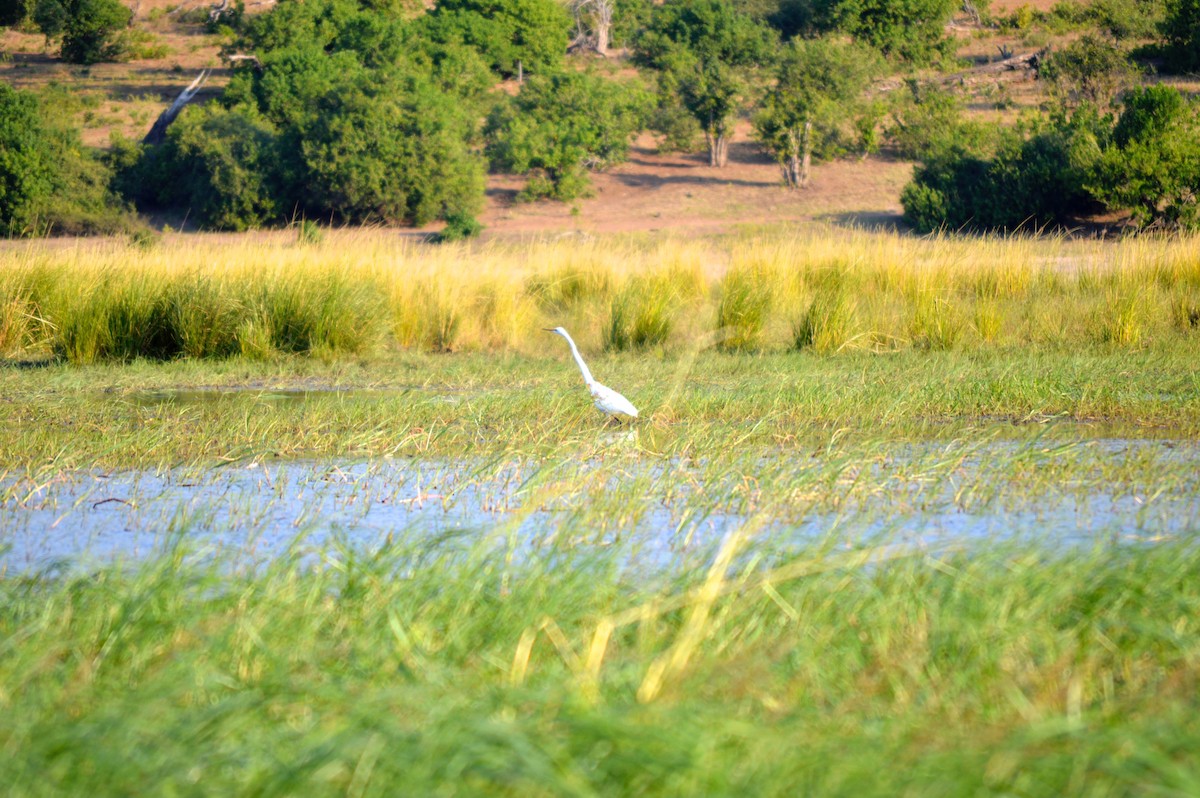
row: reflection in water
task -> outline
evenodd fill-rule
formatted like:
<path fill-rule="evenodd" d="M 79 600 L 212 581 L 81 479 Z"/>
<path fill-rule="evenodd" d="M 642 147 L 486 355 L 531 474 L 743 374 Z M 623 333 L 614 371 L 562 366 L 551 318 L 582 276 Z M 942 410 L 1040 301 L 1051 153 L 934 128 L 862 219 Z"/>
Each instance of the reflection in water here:
<path fill-rule="evenodd" d="M 1102 539 L 1151 540 L 1200 530 L 1200 492 L 1197 485 L 1200 443 L 1109 439 L 1078 444 L 1070 456 L 1091 458 L 1096 473 L 1087 480 L 1054 476 L 1058 449 L 1000 442 L 952 452 L 953 445 L 909 445 L 842 459 L 771 454 L 732 463 L 678 462 L 625 454 L 603 461 L 569 458 L 556 461 L 493 460 L 470 463 L 405 459 L 364 462 L 295 462 L 106 474 L 90 472 L 8 476 L 0 485 L 0 570 L 21 572 L 64 561 L 84 567 L 90 562 L 146 557 L 181 539 L 193 550 L 262 559 L 293 549 L 325 546 L 336 538 L 371 547 L 397 535 L 491 536 L 528 545 L 597 545 L 619 540 L 636 544 L 640 563 L 670 563 L 701 553 L 755 514 L 767 520 L 757 538 L 779 549 L 834 538 L 840 546 L 887 540 L 935 545 L 946 540 L 1038 537 L 1071 543 Z M 1158 491 L 1109 482 L 1103 469 L 1116 462 L 1134 463 L 1150 484 L 1168 470 L 1177 476 Z"/>

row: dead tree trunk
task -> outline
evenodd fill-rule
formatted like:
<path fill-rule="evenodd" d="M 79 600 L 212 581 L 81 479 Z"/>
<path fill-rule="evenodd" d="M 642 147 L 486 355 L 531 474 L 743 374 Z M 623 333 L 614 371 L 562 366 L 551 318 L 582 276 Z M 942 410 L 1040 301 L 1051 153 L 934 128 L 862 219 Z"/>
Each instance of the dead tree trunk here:
<path fill-rule="evenodd" d="M 812 124 L 811 120 L 806 120 L 803 127 L 803 131 L 801 137 L 801 159 L 797 185 L 800 189 L 806 187 L 809 177 L 811 161 L 812 139 Z"/>
<path fill-rule="evenodd" d="M 615 0 L 572 0 L 570 7 L 576 23 L 576 35 L 568 49 L 574 49 L 589 43 L 599 55 L 606 56 L 610 45 L 611 30 L 615 7 Z"/>
<path fill-rule="evenodd" d="M 144 138 L 142 143 L 148 145 L 156 145 L 162 143 L 165 139 L 167 128 L 177 117 L 186 104 L 192 100 L 208 77 L 210 70 L 205 69 L 200 74 L 172 103 L 156 120 L 150 130 Z"/>
<path fill-rule="evenodd" d="M 614 10 L 614 0 L 595 0 L 595 9 L 596 41 L 595 48 L 597 53 L 603 56 L 607 56 Z"/>

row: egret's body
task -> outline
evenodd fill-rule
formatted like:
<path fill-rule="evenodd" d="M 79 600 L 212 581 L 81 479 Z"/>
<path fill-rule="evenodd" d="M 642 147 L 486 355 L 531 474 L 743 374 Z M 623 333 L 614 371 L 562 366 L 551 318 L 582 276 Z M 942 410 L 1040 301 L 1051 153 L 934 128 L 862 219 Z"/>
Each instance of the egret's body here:
<path fill-rule="evenodd" d="M 638 412 L 631 402 L 618 392 L 599 383 L 593 378 L 587 366 L 581 356 L 573 340 L 564 328 L 556 327 L 545 330 L 559 335 L 566 339 L 570 347 L 573 356 L 581 372 L 588 390 L 593 399 L 595 407 L 607 416 L 620 420 L 631 420 L 638 417 Z"/>

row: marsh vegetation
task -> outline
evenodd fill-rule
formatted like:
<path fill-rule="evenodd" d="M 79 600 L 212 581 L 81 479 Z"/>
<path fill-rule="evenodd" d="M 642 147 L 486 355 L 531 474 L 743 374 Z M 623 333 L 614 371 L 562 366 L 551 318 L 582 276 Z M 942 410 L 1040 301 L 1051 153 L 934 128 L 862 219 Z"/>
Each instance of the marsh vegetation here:
<path fill-rule="evenodd" d="M 713 347 L 750 353 L 798 349 L 820 354 L 922 350 L 982 351 L 1024 346 L 1043 351 L 1101 347 L 1137 350 L 1192 342 L 1200 321 L 1200 265 L 1192 238 L 1136 239 L 1110 245 L 1060 239 L 912 239 L 901 235 L 819 231 L 684 241 L 670 238 L 449 245 L 438 248 L 400 242 L 385 233 L 337 233 L 327 241 L 289 246 L 258 242 L 81 244 L 69 249 L 10 248 L 0 254 L 0 353 L 9 357 L 58 357 L 75 364 L 142 358 L 270 357 L 282 353 L 369 357 L 386 351 L 494 351 L 537 355 L 547 351 L 541 327 L 563 324 L 586 346 L 677 355 Z"/>
<path fill-rule="evenodd" d="M 157 792 L 295 794 L 794 794 L 798 784 L 814 794 L 1190 794 L 1200 788 L 1196 749 L 1200 495 L 1200 382 L 1196 372 L 1200 269 L 1194 240 L 924 239 L 833 231 L 720 238 L 414 245 L 382 233 L 331 232 L 321 240 L 208 240 L 8 247 L 0 258 L 0 654 L 0 780 L 16 794 Z M 635 428 L 604 428 L 558 341 L 540 330 L 561 323 L 578 338 L 597 377 L 625 393 L 644 413 Z"/>

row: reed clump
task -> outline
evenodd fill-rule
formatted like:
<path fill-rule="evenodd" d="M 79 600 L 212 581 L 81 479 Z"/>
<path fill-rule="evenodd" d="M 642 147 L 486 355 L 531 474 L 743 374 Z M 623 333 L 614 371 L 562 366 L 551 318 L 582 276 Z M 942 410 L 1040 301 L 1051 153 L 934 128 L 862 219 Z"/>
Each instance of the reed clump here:
<path fill-rule="evenodd" d="M 1192 239 L 1146 239 L 1109 243 L 1048 239 L 910 238 L 899 235 L 821 231 L 802 234 L 765 234 L 752 240 L 714 238 L 698 240 L 620 238 L 428 245 L 393 238 L 386 232 L 326 231 L 321 245 L 296 246 L 294 237 L 194 238 L 168 234 L 151 247 L 116 241 L 62 248 L 36 243 L 0 251 L 0 356 L 56 355 L 76 363 L 136 358 L 221 358 L 244 353 L 267 358 L 279 353 L 366 356 L 384 347 L 428 351 L 549 351 L 541 327 L 566 326 L 585 349 L 689 351 L 712 342 L 723 351 L 890 349 L 960 349 L 983 345 L 1067 348 L 1089 345 L 1132 347 L 1189 334 L 1200 278 Z"/>
<path fill-rule="evenodd" d="M 794 344 L 797 349 L 809 349 L 822 354 L 837 352 L 852 342 L 857 336 L 857 307 L 853 298 L 841 287 L 818 292 L 807 310 L 794 326 Z"/>

